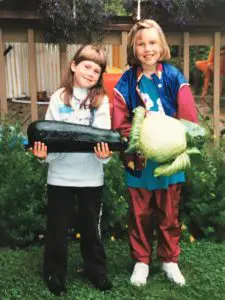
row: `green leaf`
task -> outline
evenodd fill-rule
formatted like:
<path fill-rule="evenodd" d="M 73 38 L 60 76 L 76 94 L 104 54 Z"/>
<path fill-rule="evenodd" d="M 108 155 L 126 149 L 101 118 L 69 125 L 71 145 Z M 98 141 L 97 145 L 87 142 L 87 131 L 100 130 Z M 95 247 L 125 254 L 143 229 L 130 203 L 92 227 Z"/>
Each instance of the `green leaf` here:
<path fill-rule="evenodd" d="M 199 136 L 203 137 L 206 136 L 206 132 L 205 128 L 195 123 L 188 121 L 184 119 L 180 119 L 180 122 L 185 126 L 187 134 L 188 135 L 193 138 L 195 137 L 199 137 Z"/>

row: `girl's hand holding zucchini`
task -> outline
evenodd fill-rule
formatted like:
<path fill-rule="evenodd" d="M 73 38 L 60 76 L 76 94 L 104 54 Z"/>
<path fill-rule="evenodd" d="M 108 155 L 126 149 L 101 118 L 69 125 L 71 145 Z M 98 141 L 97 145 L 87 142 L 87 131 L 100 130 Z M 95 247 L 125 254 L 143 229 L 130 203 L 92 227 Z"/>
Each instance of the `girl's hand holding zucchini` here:
<path fill-rule="evenodd" d="M 111 156 L 112 156 L 113 152 L 109 150 L 108 144 L 103 142 L 99 143 L 96 143 L 98 144 L 94 147 L 94 151 L 98 158 L 107 158 Z"/>
<path fill-rule="evenodd" d="M 41 159 L 45 159 L 47 156 L 47 146 L 43 143 L 39 141 L 35 142 L 34 141 L 34 146 L 35 147 L 31 148 L 32 153 L 38 158 Z"/>

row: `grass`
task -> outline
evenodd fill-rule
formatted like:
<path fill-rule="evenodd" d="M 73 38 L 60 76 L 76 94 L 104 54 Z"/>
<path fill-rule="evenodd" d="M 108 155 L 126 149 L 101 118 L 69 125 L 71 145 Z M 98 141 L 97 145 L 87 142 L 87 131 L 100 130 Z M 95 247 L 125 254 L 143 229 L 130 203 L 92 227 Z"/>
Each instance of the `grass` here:
<path fill-rule="evenodd" d="M 146 286 L 141 288 L 132 287 L 129 282 L 129 279 L 132 268 L 132 263 L 129 253 L 128 241 L 117 240 L 113 241 L 106 241 L 106 248 L 108 260 L 109 275 L 115 287 L 110 292 L 102 293 L 94 289 L 91 284 L 75 272 L 76 264 L 82 263 L 79 251 L 79 243 L 76 242 L 70 245 L 70 253 L 67 283 L 68 293 L 64 299 L 72 300 L 98 300 L 103 299 L 128 300 L 139 299 L 148 300 L 152 299 L 165 300 L 185 300 L 189 299 L 194 300 L 220 300 L 225 299 L 225 243 L 220 244 L 216 244 L 204 241 L 191 243 L 182 243 L 182 252 L 180 260 L 180 265 L 185 276 L 187 283 L 185 287 L 177 287 L 166 279 L 160 268 L 160 263 L 155 259 L 151 267 L 151 272 Z M 43 247 L 33 247 L 25 250 L 18 250 L 14 251 L 7 249 L 0 249 L 0 300 L 7 300 L 21 299 L 25 300 L 32 300 L 59 299 L 55 297 L 46 289 L 41 277 L 41 271 Z"/>

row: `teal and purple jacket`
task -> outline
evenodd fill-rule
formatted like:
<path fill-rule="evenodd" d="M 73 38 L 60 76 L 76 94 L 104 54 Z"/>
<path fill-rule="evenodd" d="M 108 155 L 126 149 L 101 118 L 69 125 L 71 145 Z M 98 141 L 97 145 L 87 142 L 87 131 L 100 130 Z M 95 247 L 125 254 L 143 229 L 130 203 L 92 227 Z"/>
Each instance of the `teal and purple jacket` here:
<path fill-rule="evenodd" d="M 152 75 L 152 79 L 157 89 L 166 115 L 180 119 L 181 118 L 194 122 L 198 122 L 195 102 L 188 83 L 183 74 L 175 67 L 167 63 L 160 63 L 157 69 L 157 73 Z M 141 67 L 132 67 L 124 73 L 117 84 L 114 89 L 114 97 L 112 119 L 112 124 L 113 128 L 120 131 L 122 135 L 128 137 L 130 131 L 133 114 L 132 110 L 138 106 L 145 106 L 145 105 L 138 87 L 138 83 L 143 75 Z"/>
<path fill-rule="evenodd" d="M 156 88 L 166 115 L 177 118 L 182 118 L 193 122 L 197 122 L 197 116 L 195 104 L 189 85 L 183 74 L 178 69 L 167 63 L 160 63 L 157 68 L 157 72 L 152 75 L 152 80 Z M 144 99 L 142 97 L 138 84 L 142 77 L 143 73 L 141 67 L 132 67 L 124 73 L 115 87 L 114 92 L 114 98 L 112 118 L 112 125 L 113 129 L 119 130 L 122 136 L 128 137 L 130 132 L 133 115 L 133 109 L 140 105 L 145 107 Z M 173 177 L 162 179 L 162 183 L 154 182 L 153 177 L 152 180 L 154 188 L 167 186 L 167 184 L 170 184 L 184 181 L 184 175 L 178 174 Z M 127 175 L 128 182 L 133 186 L 138 186 L 141 181 L 131 176 L 141 176 L 142 176 L 142 172 L 138 171 L 132 172 L 128 168 L 125 169 L 133 175 Z M 126 168 L 129 161 L 135 161 L 135 166 L 141 165 L 136 154 L 123 156 L 123 160 Z M 144 172 L 145 173 L 153 168 L 154 162 L 150 163 L 148 161 L 147 168 Z"/>

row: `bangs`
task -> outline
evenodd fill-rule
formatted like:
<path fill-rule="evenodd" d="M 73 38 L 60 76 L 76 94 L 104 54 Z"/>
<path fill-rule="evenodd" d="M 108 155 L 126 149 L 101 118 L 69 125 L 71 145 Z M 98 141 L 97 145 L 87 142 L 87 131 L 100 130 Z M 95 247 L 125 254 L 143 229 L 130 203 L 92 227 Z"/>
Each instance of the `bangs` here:
<path fill-rule="evenodd" d="M 92 61 L 100 66 L 102 70 L 102 72 L 105 72 L 106 68 L 106 57 L 103 49 L 99 49 L 91 45 L 87 45 L 89 46 L 85 46 L 78 51 L 78 55 L 74 58 L 75 63 L 78 64 L 83 61 L 86 60 Z"/>

